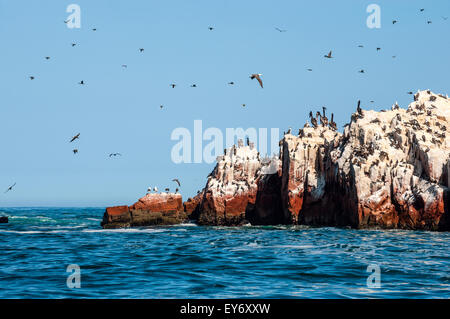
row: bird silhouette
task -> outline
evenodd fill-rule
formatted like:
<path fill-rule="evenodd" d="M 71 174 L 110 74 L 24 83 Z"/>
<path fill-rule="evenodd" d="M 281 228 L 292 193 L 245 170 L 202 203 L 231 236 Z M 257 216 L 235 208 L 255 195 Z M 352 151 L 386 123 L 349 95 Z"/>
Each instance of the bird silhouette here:
<path fill-rule="evenodd" d="M 3 193 L 8 193 L 10 191 L 15 187 L 16 183 L 14 183 L 14 184 L 8 187 L 8 189 Z"/>
<path fill-rule="evenodd" d="M 82 85 L 86 84 L 84 82 L 84 80 L 81 80 L 78 84 Z"/>
<path fill-rule="evenodd" d="M 78 149 L 73 149 L 73 153 L 74 155 L 78 153 Z"/>
<path fill-rule="evenodd" d="M 175 178 L 176 179 L 172 179 L 172 181 L 177 183 L 180 188 L 181 186 L 181 184 L 179 180 Z"/>
<path fill-rule="evenodd" d="M 357 72 L 361 73 L 365 73 L 365 71 L 366 70 L 362 69 Z"/>
<path fill-rule="evenodd" d="M 261 74 L 253 74 L 250 76 L 250 80 L 251 78 L 252 80 L 256 78 L 259 83 L 262 89 L 263 87 L 263 83 L 260 77 L 261 76 L 263 75 Z"/>
<path fill-rule="evenodd" d="M 193 84 L 189 87 L 196 88 L 198 86 L 195 84 Z"/>
<path fill-rule="evenodd" d="M 210 27 L 212 26 L 208 27 L 208 28 L 210 31 L 214 30 L 214 27 Z"/>
<path fill-rule="evenodd" d="M 307 67 L 307 71 L 312 72 L 313 70 L 314 69 L 308 68 Z"/>
<path fill-rule="evenodd" d="M 232 85 L 236 84 L 232 81 L 227 83 L 230 85 Z"/>
<path fill-rule="evenodd" d="M 176 86 L 176 84 L 170 84 L 170 87 L 175 88 Z"/>
<path fill-rule="evenodd" d="M 48 56 L 46 56 L 45 59 L 48 60 L 51 58 Z"/>
<path fill-rule="evenodd" d="M 108 155 L 110 156 L 108 157 L 112 157 L 123 156 L 119 153 L 112 153 Z"/>
<path fill-rule="evenodd" d="M 284 30 L 277 27 L 275 27 L 276 30 L 280 32 L 285 32 L 288 30 Z"/>
<path fill-rule="evenodd" d="M 332 55 L 332 51 L 331 51 L 326 55 L 324 55 L 325 58 L 329 58 L 329 59 L 333 58 Z"/>
<path fill-rule="evenodd" d="M 30 80 L 34 80 L 36 78 L 33 76 L 29 76 Z"/>
<path fill-rule="evenodd" d="M 77 45 L 76 43 L 72 43 L 71 46 L 73 47 Z"/>
<path fill-rule="evenodd" d="M 72 137 L 69 143 L 71 143 L 76 140 L 79 139 L 80 135 L 80 133 L 78 133 L 78 134 Z"/>
<path fill-rule="evenodd" d="M 140 52 L 144 52 L 144 48 L 140 48 L 139 50 Z"/>
<path fill-rule="evenodd" d="M 392 24 L 396 24 L 398 21 L 397 20 L 393 20 L 392 23 Z"/>

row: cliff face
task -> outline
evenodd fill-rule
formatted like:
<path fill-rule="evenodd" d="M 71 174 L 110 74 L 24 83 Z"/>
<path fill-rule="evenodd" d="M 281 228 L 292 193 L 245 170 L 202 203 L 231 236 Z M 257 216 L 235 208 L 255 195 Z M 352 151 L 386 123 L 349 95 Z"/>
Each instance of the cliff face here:
<path fill-rule="evenodd" d="M 274 224 L 278 223 L 338 226 L 440 230 L 450 229 L 449 204 L 450 136 L 446 133 L 450 118 L 450 102 L 447 97 L 426 91 L 415 94 L 415 100 L 406 110 L 394 105 L 391 110 L 378 112 L 359 110 L 352 115 L 350 124 L 346 125 L 343 135 L 335 131 L 336 127 L 326 124 L 313 127 L 306 126 L 299 131 L 299 135 L 286 134 L 280 143 L 280 162 L 276 172 L 262 175 L 263 165 L 256 150 L 249 146 L 240 146 L 229 149 L 223 157 L 219 157 L 217 165 L 209 177 L 198 207 L 199 224 L 224 225 L 235 225 L 247 222 L 254 224 Z"/>
<path fill-rule="evenodd" d="M 267 188 L 263 187 L 267 168 L 270 163 L 265 163 L 260 158 L 259 154 L 252 144 L 245 146 L 239 141 L 238 147 L 234 146 L 226 150 L 224 155 L 218 157 L 217 164 L 213 171 L 208 178 L 207 183 L 202 193 L 202 199 L 199 208 L 198 223 L 205 225 L 238 225 L 252 221 L 257 219 L 267 223 L 271 222 L 271 214 L 276 213 L 270 210 L 270 206 L 275 204 L 272 192 L 276 195 L 275 197 L 279 196 L 279 189 L 268 186 Z M 260 201 L 267 203 L 267 207 L 264 212 L 258 210 L 257 205 Z"/>

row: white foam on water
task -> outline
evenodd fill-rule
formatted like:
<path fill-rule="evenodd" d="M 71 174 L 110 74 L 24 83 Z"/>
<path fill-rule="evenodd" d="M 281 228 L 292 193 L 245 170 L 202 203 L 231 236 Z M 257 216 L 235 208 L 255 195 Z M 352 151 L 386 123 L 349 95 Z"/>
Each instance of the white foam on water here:
<path fill-rule="evenodd" d="M 158 233 L 168 231 L 164 229 L 146 229 L 126 228 L 121 228 L 119 229 L 85 229 L 80 232 L 93 233 Z"/>

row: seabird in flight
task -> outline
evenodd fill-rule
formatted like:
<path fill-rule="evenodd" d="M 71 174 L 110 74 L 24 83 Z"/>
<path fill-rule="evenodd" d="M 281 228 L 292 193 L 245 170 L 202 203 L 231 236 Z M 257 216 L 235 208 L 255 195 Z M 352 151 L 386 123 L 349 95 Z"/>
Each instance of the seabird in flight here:
<path fill-rule="evenodd" d="M 13 187 L 17 184 L 15 183 L 9 187 L 4 193 L 7 193 L 13 189 Z"/>
<path fill-rule="evenodd" d="M 71 143 L 76 140 L 79 139 L 80 135 L 80 133 L 76 134 L 78 135 L 73 136 L 69 143 Z"/>
<path fill-rule="evenodd" d="M 331 51 L 326 55 L 323 56 L 326 58 L 332 58 L 332 51 Z"/>
<path fill-rule="evenodd" d="M 181 186 L 181 184 L 179 180 L 175 178 L 175 179 L 172 180 L 172 181 L 177 183 L 180 188 Z"/>
<path fill-rule="evenodd" d="M 252 80 L 256 78 L 259 83 L 262 89 L 263 87 L 263 83 L 260 77 L 263 75 L 261 74 L 253 74 L 250 76 L 250 80 L 251 78 Z"/>

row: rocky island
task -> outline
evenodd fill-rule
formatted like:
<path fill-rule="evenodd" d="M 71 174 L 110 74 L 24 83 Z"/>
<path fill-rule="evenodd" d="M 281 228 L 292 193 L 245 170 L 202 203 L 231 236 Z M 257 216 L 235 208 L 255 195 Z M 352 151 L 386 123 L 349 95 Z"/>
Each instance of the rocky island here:
<path fill-rule="evenodd" d="M 311 113 L 311 126 L 308 122 L 294 136 L 289 129 L 280 142 L 280 152 L 278 158 L 262 158 L 251 142 L 244 146 L 242 141 L 228 149 L 217 160 L 217 164 L 208 177 L 204 189 L 196 196 L 183 203 L 181 194 L 148 194 L 133 205 L 107 208 L 102 223 L 103 228 L 174 224 L 192 220 L 201 225 L 217 225 L 234 226 L 246 224 L 259 225 L 293 224 L 363 228 L 377 227 L 422 230 L 448 231 L 450 227 L 449 197 L 450 173 L 450 136 L 447 132 L 450 119 L 450 101 L 447 96 L 435 94 L 430 91 L 421 91 L 414 95 L 414 101 L 405 110 L 396 104 L 390 109 L 379 112 L 363 110 L 359 107 L 341 133 L 337 131 L 335 123 L 319 113 L 314 118 Z"/>

